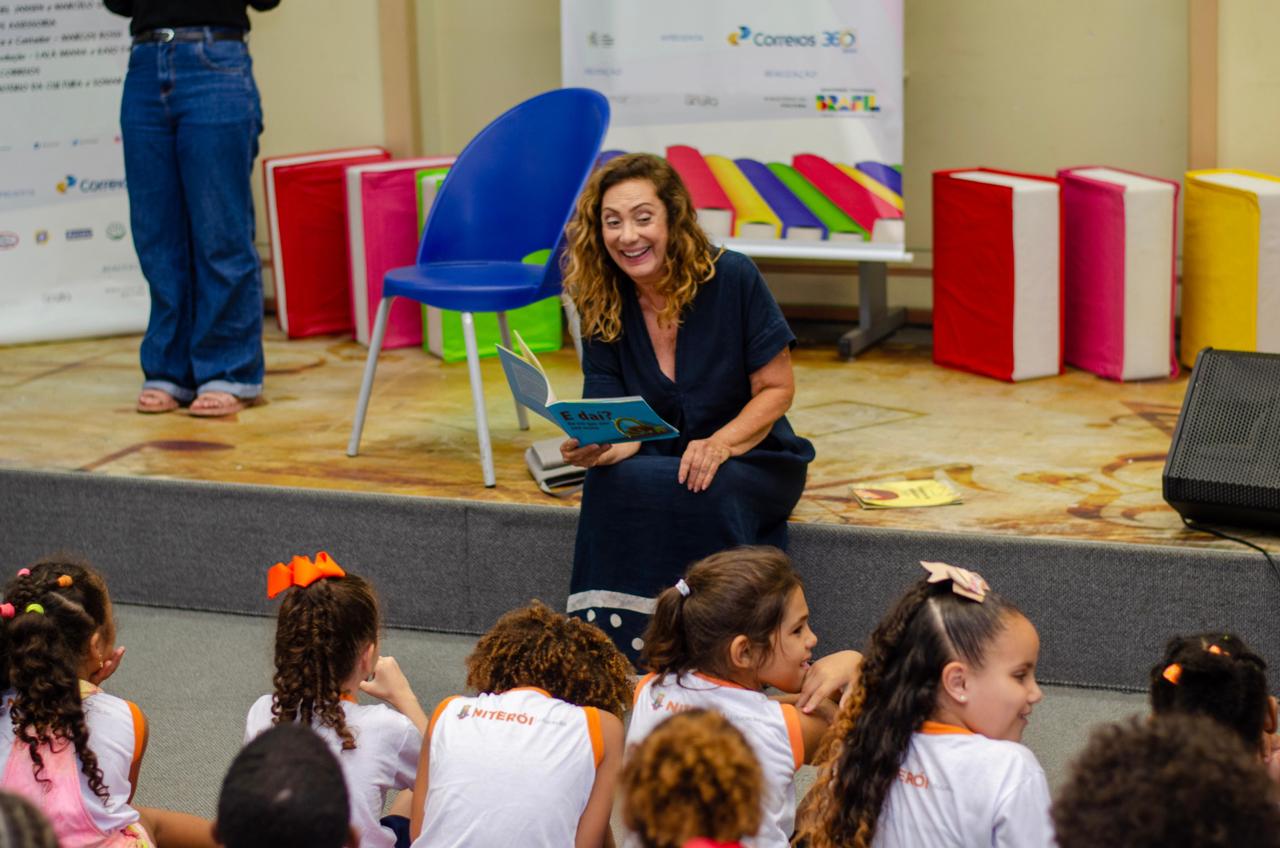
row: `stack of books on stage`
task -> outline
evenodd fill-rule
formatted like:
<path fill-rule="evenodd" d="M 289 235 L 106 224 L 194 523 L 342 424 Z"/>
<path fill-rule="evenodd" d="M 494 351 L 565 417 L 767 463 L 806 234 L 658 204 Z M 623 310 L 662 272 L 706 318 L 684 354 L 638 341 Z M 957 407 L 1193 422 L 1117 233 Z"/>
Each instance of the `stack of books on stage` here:
<path fill-rule="evenodd" d="M 353 324 L 344 197 L 344 169 L 353 164 L 388 161 L 392 155 L 384 149 L 374 146 L 270 157 L 263 162 L 264 193 L 272 261 L 271 266 L 278 324 L 290 339 L 320 334 L 352 332 Z"/>
<path fill-rule="evenodd" d="M 851 485 L 851 492 L 863 509 L 888 509 L 942 506 L 962 503 L 962 493 L 944 474 L 934 479 L 920 480 L 882 481 L 864 485 Z"/>
<path fill-rule="evenodd" d="M 1280 177 L 1242 169 L 1222 170 L 1187 171 L 1186 180 L 1181 339 L 1182 364 L 1193 367 L 1198 352 L 1205 347 L 1272 353 L 1280 352 Z"/>
<path fill-rule="evenodd" d="M 1177 374 L 1174 329 L 1176 222 L 1179 185 L 1174 182 L 1107 167 L 1082 167 L 1059 170 L 1063 196 L 1065 271 L 1065 362 L 1113 380 L 1136 380 L 1166 377 Z"/>
<path fill-rule="evenodd" d="M 933 296 L 935 363 L 1009 381 L 1015 381 L 1060 374 L 1063 369 L 1062 337 L 1063 291 L 1059 182 L 1055 178 L 980 168 L 934 172 L 934 249 Z"/>

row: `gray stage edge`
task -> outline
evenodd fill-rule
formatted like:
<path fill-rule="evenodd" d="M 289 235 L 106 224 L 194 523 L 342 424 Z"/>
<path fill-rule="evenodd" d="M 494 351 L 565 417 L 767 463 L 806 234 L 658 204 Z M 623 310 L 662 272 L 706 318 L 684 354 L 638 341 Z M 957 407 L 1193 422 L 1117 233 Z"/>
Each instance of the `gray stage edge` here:
<path fill-rule="evenodd" d="M 505 505 L 457 500 L 119 477 L 81 473 L 0 469 L 0 560 L 13 570 L 58 549 L 83 554 L 106 574 L 118 602 L 248 614 L 273 614 L 274 606 L 265 599 L 265 568 L 294 554 L 326 550 L 343 566 L 372 580 L 383 599 L 388 625 L 473 635 L 482 632 L 504 611 L 537 597 L 560 609 L 567 594 L 577 511 L 560 507 Z M 1070 685 L 1140 690 L 1171 634 L 1232 629 L 1270 658 L 1280 657 L 1280 589 L 1260 554 L 990 535 L 927 533 L 845 526 L 792 524 L 790 551 L 804 580 L 820 651 L 863 646 L 868 633 L 898 593 L 920 575 L 918 559 L 942 560 L 982 571 L 995 589 L 1019 605 L 1041 632 L 1041 678 Z"/>

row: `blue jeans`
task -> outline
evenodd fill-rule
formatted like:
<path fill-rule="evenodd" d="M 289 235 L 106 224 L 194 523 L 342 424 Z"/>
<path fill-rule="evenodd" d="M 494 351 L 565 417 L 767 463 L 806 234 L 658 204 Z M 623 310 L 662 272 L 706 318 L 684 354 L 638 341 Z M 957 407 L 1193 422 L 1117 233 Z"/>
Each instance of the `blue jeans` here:
<path fill-rule="evenodd" d="M 262 287 L 260 261 L 254 246 L 254 217 L 250 182 L 262 126 L 261 107 L 246 43 L 237 40 L 214 41 L 206 28 L 204 40 L 133 45 L 120 108 L 122 135 L 134 244 L 151 291 L 151 313 L 140 351 L 145 388 L 163 389 L 184 403 L 205 392 L 222 391 L 246 399 L 261 393 L 264 370 L 262 343 Z"/>

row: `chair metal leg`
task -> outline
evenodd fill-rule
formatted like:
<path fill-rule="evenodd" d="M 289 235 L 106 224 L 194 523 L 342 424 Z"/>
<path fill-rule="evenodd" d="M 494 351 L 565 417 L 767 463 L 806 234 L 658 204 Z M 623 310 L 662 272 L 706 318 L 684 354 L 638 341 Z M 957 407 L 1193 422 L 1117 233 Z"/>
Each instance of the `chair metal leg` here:
<path fill-rule="evenodd" d="M 496 483 L 492 451 L 485 407 L 483 389 L 473 315 L 469 312 L 461 312 L 461 320 L 467 356 L 468 366 L 484 481 L 485 487 L 493 487 Z"/>
<path fill-rule="evenodd" d="M 581 325 L 580 316 L 569 294 L 562 294 L 561 299 L 571 337 L 581 367 L 583 360 L 583 348 L 581 336 Z"/>
<path fill-rule="evenodd" d="M 508 320 L 505 312 L 497 312 L 497 317 L 503 346 L 510 350 L 514 350 Z M 525 408 L 518 399 L 514 400 L 516 410 L 519 429 L 523 431 L 529 429 L 527 414 Z"/>
<path fill-rule="evenodd" d="M 347 455 L 351 457 L 357 456 L 378 358 L 389 320 L 389 313 L 394 296 L 382 298 L 376 316 L 363 378 L 356 407 L 352 431 L 347 449 Z"/>

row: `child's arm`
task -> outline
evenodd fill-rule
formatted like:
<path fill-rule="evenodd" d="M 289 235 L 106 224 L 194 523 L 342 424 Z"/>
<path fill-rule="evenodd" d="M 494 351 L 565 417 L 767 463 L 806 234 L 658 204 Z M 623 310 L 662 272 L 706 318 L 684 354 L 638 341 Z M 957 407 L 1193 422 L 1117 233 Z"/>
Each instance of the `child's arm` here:
<path fill-rule="evenodd" d="M 574 848 L 610 848 L 613 844 L 610 822 L 616 783 L 622 766 L 624 733 L 621 720 L 612 714 L 600 710 L 599 714 L 601 734 L 603 738 L 603 753 L 586 807 L 578 824 Z"/>
<path fill-rule="evenodd" d="M 217 848 L 217 844 L 214 840 L 211 822 L 192 815 L 154 808 L 137 807 L 143 825 L 158 848 Z"/>
<path fill-rule="evenodd" d="M 455 696 L 450 696 L 441 701 L 434 710 L 433 715 L 422 734 L 423 739 L 418 762 L 415 784 L 412 791 L 414 800 L 410 823 L 410 836 L 415 842 L 420 835 L 423 827 L 429 786 L 429 757 L 431 741 L 431 733 L 435 718 L 439 716 L 445 707 Z"/>
<path fill-rule="evenodd" d="M 839 702 L 838 693 L 846 693 L 857 679 L 863 655 L 855 651 L 847 650 L 828 655 L 814 662 L 805 676 L 799 698 L 795 703 L 802 714 L 809 714 L 825 699 Z"/>
<path fill-rule="evenodd" d="M 820 701 L 810 714 L 797 709 L 804 743 L 804 763 L 809 764 L 813 763 L 822 741 L 835 718 L 838 709 L 835 704 L 829 701 Z"/>
<path fill-rule="evenodd" d="M 407 680 L 394 657 L 384 657 L 380 656 L 375 666 L 372 679 L 359 684 L 361 691 L 385 702 L 408 718 L 418 730 L 420 734 L 426 734 L 428 719 Z"/>

